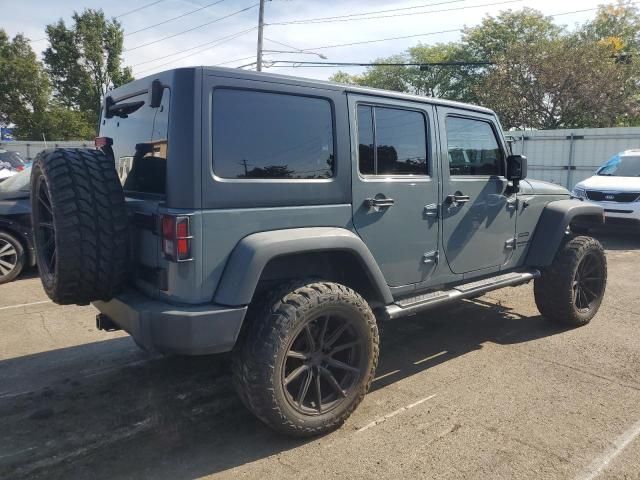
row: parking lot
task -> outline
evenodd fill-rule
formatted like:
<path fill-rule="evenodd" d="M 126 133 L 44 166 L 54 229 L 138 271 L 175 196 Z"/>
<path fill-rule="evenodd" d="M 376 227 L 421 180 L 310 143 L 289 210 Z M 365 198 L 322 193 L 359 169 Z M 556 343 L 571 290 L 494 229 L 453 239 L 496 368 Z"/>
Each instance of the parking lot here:
<path fill-rule="evenodd" d="M 302 441 L 281 437 L 271 432 L 242 407 L 232 390 L 226 357 L 179 358 L 153 356 L 140 351 L 126 334 L 95 331 L 93 307 L 58 306 L 48 301 L 34 272 L 0 288 L 0 478 L 194 478 L 210 476 L 225 478 L 515 478 L 640 478 L 640 296 L 640 240 L 637 235 L 603 237 L 609 264 L 609 283 L 602 309 L 590 325 L 572 331 L 550 324 L 537 314 L 530 285 L 503 290 L 456 306 L 383 326 L 380 366 L 371 392 L 341 430 L 322 438 Z"/>

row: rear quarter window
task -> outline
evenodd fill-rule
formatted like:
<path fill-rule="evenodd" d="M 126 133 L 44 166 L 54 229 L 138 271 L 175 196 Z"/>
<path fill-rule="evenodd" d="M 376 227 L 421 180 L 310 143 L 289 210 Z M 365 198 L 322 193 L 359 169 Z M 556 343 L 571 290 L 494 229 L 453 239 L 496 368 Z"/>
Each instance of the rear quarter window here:
<path fill-rule="evenodd" d="M 213 91 L 212 110 L 212 152 L 214 173 L 217 177 L 232 179 L 327 179 L 333 177 L 335 161 L 332 105 L 327 99 L 278 93 L 218 88 Z"/>

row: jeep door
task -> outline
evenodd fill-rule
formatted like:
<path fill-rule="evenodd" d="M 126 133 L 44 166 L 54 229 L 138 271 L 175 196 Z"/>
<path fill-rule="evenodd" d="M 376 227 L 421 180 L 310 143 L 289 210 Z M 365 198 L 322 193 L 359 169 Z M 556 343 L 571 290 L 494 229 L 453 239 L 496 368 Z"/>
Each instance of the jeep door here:
<path fill-rule="evenodd" d="M 423 282 L 433 274 L 437 262 L 438 238 L 437 208 L 438 186 L 434 157 L 435 133 L 433 122 L 435 111 L 431 105 L 363 95 L 349 94 L 349 107 L 352 142 L 353 167 L 352 174 L 353 220 L 355 229 L 371 251 L 390 286 L 400 286 Z"/>
<path fill-rule="evenodd" d="M 448 263 L 453 273 L 464 273 L 478 271 L 479 274 L 497 270 L 508 262 L 513 253 L 517 207 L 515 194 L 510 192 L 505 174 L 506 168 L 506 150 L 498 123 L 493 115 L 437 106 L 440 128 L 443 192 L 441 202 L 443 242 L 443 249 Z"/>

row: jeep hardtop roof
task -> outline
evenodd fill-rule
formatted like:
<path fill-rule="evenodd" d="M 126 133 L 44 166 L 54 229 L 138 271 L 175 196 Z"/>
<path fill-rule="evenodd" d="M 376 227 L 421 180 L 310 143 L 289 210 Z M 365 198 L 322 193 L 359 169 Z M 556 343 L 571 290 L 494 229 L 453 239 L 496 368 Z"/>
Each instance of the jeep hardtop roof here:
<path fill-rule="evenodd" d="M 195 66 L 168 70 L 156 73 L 136 80 L 131 83 L 149 83 L 157 77 L 174 71 L 187 70 L 201 70 L 203 75 L 212 75 L 231 78 L 252 80 L 269 81 L 313 88 L 329 89 L 390 98 L 395 98 L 400 100 L 417 101 L 431 104 L 480 112 L 486 114 L 495 115 L 493 111 L 484 107 L 465 103 L 446 100 L 373 88 L 356 86 L 306 78 L 231 68 L 207 66 Z"/>

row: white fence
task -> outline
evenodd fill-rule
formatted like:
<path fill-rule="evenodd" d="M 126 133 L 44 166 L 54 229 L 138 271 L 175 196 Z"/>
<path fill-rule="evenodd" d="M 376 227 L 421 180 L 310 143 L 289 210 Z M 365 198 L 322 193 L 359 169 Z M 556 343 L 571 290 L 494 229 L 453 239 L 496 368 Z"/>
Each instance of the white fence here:
<path fill-rule="evenodd" d="M 571 188 L 578 182 L 591 176 L 595 170 L 616 153 L 629 149 L 640 148 L 640 127 L 630 127 L 627 128 L 578 129 L 527 131 L 519 131 L 505 132 L 507 138 L 511 137 L 512 150 L 514 154 L 522 154 L 528 157 L 529 177 L 552 182 Z"/>
<path fill-rule="evenodd" d="M 628 128 L 578 129 L 525 131 L 513 131 L 504 133 L 511 140 L 512 152 L 528 156 L 529 177 L 549 181 L 571 188 L 578 182 L 592 175 L 594 171 L 613 155 L 623 150 L 640 147 L 640 127 Z M 17 151 L 27 160 L 32 160 L 42 149 L 57 147 L 93 147 L 93 141 L 69 141 L 49 142 L 37 141 L 12 141 L 10 142 L 0 142 L 0 148 Z"/>
<path fill-rule="evenodd" d="M 93 141 L 62 141 L 54 142 L 34 141 L 12 141 L 8 142 L 0 142 L 0 149 L 4 149 L 19 152 L 24 160 L 33 160 L 39 152 L 47 148 L 67 147 L 72 148 L 76 147 L 91 148 L 95 147 Z"/>

